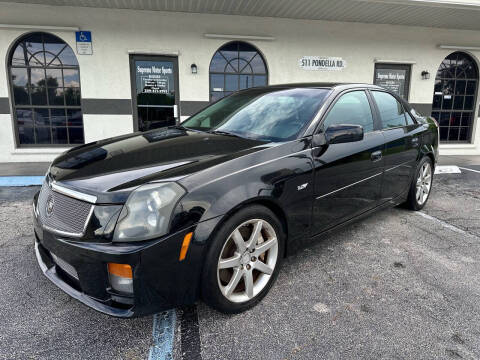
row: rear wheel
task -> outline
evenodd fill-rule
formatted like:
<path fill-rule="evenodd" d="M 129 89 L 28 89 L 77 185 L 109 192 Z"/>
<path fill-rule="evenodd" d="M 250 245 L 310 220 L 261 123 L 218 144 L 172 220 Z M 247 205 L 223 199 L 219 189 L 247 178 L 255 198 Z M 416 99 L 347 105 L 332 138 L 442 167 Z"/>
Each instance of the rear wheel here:
<path fill-rule="evenodd" d="M 431 159 L 428 157 L 424 157 L 420 162 L 417 167 L 416 173 L 411 185 L 407 201 L 406 203 L 407 207 L 413 210 L 421 210 L 425 205 L 429 197 L 431 190 L 433 179 L 433 167 Z"/>
<path fill-rule="evenodd" d="M 284 242 L 284 234 L 280 221 L 269 209 L 262 206 L 255 205 L 240 210 L 224 223 L 215 236 L 211 247 L 207 256 L 202 284 L 202 293 L 204 301 L 209 305 L 222 312 L 229 313 L 236 313 L 241 312 L 253 306 L 261 300 L 269 290 L 277 276 L 283 256 Z"/>

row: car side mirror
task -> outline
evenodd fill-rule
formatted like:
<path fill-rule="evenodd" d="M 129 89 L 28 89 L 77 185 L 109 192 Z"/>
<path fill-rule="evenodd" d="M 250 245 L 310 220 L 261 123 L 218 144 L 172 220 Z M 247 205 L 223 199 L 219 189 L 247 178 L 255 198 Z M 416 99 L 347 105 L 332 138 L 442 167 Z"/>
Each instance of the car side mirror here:
<path fill-rule="evenodd" d="M 363 140 L 364 136 L 363 128 L 361 125 L 341 124 L 335 124 L 328 127 L 325 132 L 325 137 L 328 144 L 336 144 L 354 142 Z"/>

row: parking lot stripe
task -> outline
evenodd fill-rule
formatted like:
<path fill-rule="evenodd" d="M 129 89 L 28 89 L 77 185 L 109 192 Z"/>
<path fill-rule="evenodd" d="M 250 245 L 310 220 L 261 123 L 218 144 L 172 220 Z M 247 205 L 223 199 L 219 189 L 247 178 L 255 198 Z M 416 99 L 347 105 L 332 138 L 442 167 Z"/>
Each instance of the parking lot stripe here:
<path fill-rule="evenodd" d="M 460 167 L 458 168 L 464 170 L 465 170 L 477 173 L 480 173 L 480 171 L 468 168 Z"/>
<path fill-rule="evenodd" d="M 43 179 L 44 181 L 44 176 L 0 176 L 0 186 L 10 186 L 14 187 L 23 186 L 42 185 Z"/>
<path fill-rule="evenodd" d="M 153 339 L 153 345 L 151 346 L 148 359 L 151 360 L 169 360 L 173 359 L 173 346 L 176 323 L 176 311 L 173 309 L 154 315 L 152 335 Z"/>
<path fill-rule="evenodd" d="M 201 360 L 201 353 L 200 342 L 199 327 L 197 310 L 196 305 L 192 305 L 183 308 L 182 316 L 181 321 L 181 343 L 183 358 L 185 360 Z"/>
<path fill-rule="evenodd" d="M 416 211 L 415 214 L 419 215 L 425 218 L 436 222 L 441 224 L 442 226 L 451 230 L 455 232 L 459 233 L 463 235 L 472 235 L 465 231 L 450 224 L 442 220 L 435 217 L 429 215 L 425 213 L 420 211 Z"/>

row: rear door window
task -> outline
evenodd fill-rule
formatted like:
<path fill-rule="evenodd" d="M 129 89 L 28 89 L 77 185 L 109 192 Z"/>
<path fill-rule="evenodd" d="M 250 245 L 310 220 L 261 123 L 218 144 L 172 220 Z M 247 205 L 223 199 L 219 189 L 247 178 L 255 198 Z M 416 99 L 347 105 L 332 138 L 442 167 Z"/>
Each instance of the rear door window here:
<path fill-rule="evenodd" d="M 382 123 L 382 128 L 385 129 L 406 126 L 406 122 L 405 111 L 401 103 L 396 100 L 393 96 L 388 93 L 379 91 L 371 91 L 377 105 Z"/>

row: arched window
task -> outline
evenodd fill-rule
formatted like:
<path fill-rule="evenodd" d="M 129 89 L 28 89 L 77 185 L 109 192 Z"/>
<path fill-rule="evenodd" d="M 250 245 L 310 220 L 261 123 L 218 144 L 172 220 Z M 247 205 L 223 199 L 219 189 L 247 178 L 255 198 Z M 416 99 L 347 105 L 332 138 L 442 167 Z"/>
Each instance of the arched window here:
<path fill-rule="evenodd" d="M 478 68 L 474 60 L 468 54 L 461 52 L 454 52 L 445 58 L 441 64 L 436 75 L 432 109 L 432 116 L 439 121 L 440 129 L 440 140 L 443 142 L 470 142 L 474 120 L 475 106 L 479 77 Z"/>
<path fill-rule="evenodd" d="M 267 85 L 268 79 L 268 74 L 265 62 L 262 56 L 254 46 L 244 42 L 235 41 L 223 45 L 214 55 L 211 61 L 209 70 L 210 72 L 210 101 L 214 102 L 230 94 L 235 91 L 257 86 L 263 86 Z"/>
<path fill-rule="evenodd" d="M 12 48 L 8 64 L 13 110 L 18 146 L 48 146 L 76 144 L 84 144 L 83 119 L 81 109 L 79 66 L 74 52 L 64 41 L 53 35 L 45 33 L 32 33 L 24 36 L 17 41 Z"/>

